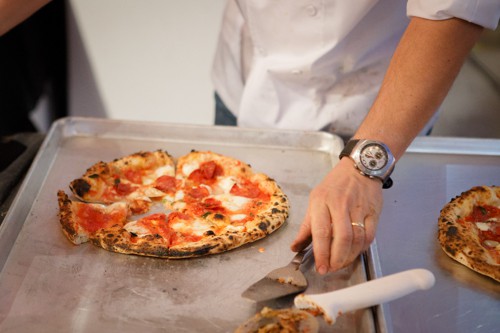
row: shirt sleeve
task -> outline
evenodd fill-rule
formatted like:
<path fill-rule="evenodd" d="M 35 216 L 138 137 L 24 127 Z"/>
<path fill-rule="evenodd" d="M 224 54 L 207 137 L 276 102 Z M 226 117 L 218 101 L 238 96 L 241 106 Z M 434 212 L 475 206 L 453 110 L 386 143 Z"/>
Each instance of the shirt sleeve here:
<path fill-rule="evenodd" d="M 443 0 L 439 1 L 433 0 L 409 0 L 407 4 L 407 15 L 410 17 L 414 16 L 434 20 L 443 20 L 455 17 L 484 27 L 493 30 L 498 26 L 500 18 L 500 0 Z"/>

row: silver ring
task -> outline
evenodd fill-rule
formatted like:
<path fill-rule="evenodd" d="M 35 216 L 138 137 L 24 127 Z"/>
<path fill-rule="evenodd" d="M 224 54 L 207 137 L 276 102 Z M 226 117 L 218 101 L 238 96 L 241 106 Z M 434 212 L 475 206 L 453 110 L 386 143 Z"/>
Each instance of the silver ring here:
<path fill-rule="evenodd" d="M 365 229 L 365 225 L 363 223 L 359 222 L 351 222 L 351 225 L 354 226 L 361 227 L 359 228 Z"/>

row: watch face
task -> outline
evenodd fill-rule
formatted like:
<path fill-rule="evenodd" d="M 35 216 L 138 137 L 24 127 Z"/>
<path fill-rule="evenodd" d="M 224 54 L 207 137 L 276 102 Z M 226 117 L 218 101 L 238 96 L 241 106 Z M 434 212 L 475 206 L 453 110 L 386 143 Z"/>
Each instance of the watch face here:
<path fill-rule="evenodd" d="M 388 159 L 387 153 L 385 149 L 381 145 L 377 144 L 369 144 L 362 149 L 360 153 L 360 161 L 363 166 L 368 169 L 375 171 L 384 168 L 387 163 Z"/>

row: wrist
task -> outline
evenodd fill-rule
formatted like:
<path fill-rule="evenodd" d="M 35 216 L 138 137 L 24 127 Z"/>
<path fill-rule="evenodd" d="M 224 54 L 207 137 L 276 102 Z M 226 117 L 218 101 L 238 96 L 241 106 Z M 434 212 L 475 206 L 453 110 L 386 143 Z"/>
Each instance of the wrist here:
<path fill-rule="evenodd" d="M 340 154 L 338 158 L 349 160 L 353 163 L 354 168 L 362 175 L 371 179 L 377 179 L 381 181 L 384 188 L 390 188 L 392 185 L 392 180 L 390 176 L 394 168 L 395 163 L 395 159 L 387 145 L 379 141 L 363 139 L 351 139 L 346 145 Z"/>

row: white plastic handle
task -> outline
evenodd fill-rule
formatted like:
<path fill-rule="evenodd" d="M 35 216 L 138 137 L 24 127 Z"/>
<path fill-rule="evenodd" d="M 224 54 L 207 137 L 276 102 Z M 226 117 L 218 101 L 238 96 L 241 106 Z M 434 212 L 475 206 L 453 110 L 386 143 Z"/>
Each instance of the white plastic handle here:
<path fill-rule="evenodd" d="M 435 282 L 435 278 L 432 272 L 425 269 L 412 269 L 373 280 L 350 287 L 327 293 L 311 295 L 302 294 L 295 297 L 295 306 L 300 309 L 319 309 L 324 315 L 327 322 L 332 323 L 338 315 L 352 311 L 388 302 L 404 296 L 418 290 L 425 290 L 431 288 Z"/>

